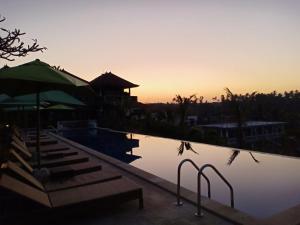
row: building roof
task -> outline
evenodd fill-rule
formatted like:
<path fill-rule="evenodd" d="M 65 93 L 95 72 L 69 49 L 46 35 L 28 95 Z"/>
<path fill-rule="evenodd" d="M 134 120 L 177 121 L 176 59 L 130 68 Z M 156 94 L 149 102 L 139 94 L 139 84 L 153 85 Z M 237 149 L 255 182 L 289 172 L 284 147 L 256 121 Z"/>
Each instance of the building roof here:
<path fill-rule="evenodd" d="M 278 125 L 285 124 L 285 122 L 280 122 L 274 121 L 270 122 L 266 121 L 246 121 L 243 126 L 246 127 L 264 126 L 273 125 Z M 213 124 L 201 125 L 201 127 L 216 128 L 237 128 L 238 126 L 238 124 L 236 123 L 216 123 L 218 124 Z"/>
<path fill-rule="evenodd" d="M 110 72 L 107 72 L 103 74 L 91 81 L 90 84 L 93 88 L 107 88 L 105 87 L 112 88 L 124 88 L 122 89 L 128 88 L 132 88 L 140 86 L 135 84 L 134 84 L 114 74 Z"/>

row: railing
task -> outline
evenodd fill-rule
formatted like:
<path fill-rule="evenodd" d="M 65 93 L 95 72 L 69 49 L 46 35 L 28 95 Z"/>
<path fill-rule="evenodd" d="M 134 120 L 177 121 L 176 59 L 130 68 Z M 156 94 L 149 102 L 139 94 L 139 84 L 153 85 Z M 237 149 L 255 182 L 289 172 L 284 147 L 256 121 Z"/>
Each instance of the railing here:
<path fill-rule="evenodd" d="M 208 198 L 211 198 L 211 194 L 210 187 L 211 187 L 210 182 L 206 175 L 203 173 L 204 169 L 209 168 L 213 169 L 213 170 L 223 181 L 229 188 L 230 190 L 230 204 L 233 209 L 234 207 L 234 194 L 233 189 L 231 185 L 228 181 L 214 166 L 210 164 L 206 164 L 199 168 L 192 160 L 188 159 L 183 159 L 178 166 L 177 181 L 177 206 L 181 206 L 183 204 L 180 200 L 181 196 L 180 195 L 180 187 L 181 173 L 181 169 L 182 165 L 186 162 L 190 162 L 198 171 L 198 177 L 197 175 L 198 180 L 197 187 L 197 211 L 194 215 L 201 217 L 203 216 L 202 210 L 201 197 L 201 177 L 204 177 L 207 182 L 208 186 Z"/>
<path fill-rule="evenodd" d="M 197 170 L 198 171 L 199 171 L 199 167 L 190 159 L 185 159 L 181 161 L 178 167 L 177 176 L 177 203 L 176 201 L 177 206 L 180 206 L 184 204 L 180 201 L 180 190 L 181 184 L 180 186 L 181 180 L 181 169 L 182 165 L 186 162 L 190 162 Z M 203 172 L 202 175 L 205 179 L 207 181 L 208 191 L 208 198 L 211 198 L 210 183 L 209 179 L 207 177 Z"/>

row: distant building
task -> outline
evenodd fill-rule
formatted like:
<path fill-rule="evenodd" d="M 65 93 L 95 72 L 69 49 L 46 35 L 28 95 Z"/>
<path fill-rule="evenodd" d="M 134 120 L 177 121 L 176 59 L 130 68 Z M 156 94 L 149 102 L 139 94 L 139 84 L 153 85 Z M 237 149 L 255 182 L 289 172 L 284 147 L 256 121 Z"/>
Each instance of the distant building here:
<path fill-rule="evenodd" d="M 197 125 L 198 121 L 198 116 L 194 115 L 190 115 L 186 117 L 185 123 L 189 126 L 193 126 Z"/>
<path fill-rule="evenodd" d="M 90 85 L 97 94 L 97 103 L 98 107 L 97 114 L 98 122 L 102 124 L 106 121 L 116 121 L 124 117 L 131 117 L 134 111 L 134 109 L 138 108 L 138 103 L 137 96 L 131 96 L 131 89 L 139 86 L 124 79 L 110 72 L 108 72 L 101 75 L 90 82 Z"/>
<path fill-rule="evenodd" d="M 254 121 L 248 121 L 242 125 L 242 130 L 245 143 L 250 145 L 260 141 L 266 140 L 273 141 L 280 138 L 284 133 L 284 128 L 285 122 L 276 122 Z M 238 123 L 220 123 L 216 124 L 200 125 L 205 132 L 209 132 L 214 131 L 219 137 L 225 140 L 228 145 L 232 146 L 236 146 L 238 142 Z"/>
<path fill-rule="evenodd" d="M 104 103 L 114 104 L 115 105 L 122 104 L 127 103 L 125 104 L 130 104 L 137 103 L 137 96 L 131 96 L 131 88 L 134 88 L 139 86 L 128 81 L 110 72 L 108 72 L 101 75 L 90 82 L 91 87 L 92 87 Z"/>

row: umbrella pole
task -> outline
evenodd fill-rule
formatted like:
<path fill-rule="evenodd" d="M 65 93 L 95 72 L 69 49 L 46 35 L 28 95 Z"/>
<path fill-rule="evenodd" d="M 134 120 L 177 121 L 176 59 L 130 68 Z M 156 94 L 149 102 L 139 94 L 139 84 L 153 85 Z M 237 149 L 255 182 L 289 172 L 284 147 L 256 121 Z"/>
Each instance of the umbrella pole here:
<path fill-rule="evenodd" d="M 36 113 L 37 111 L 37 119 L 36 136 L 36 147 L 37 161 L 38 169 L 42 168 L 41 167 L 40 158 L 40 92 L 38 88 L 36 95 L 36 104 L 37 108 Z"/>

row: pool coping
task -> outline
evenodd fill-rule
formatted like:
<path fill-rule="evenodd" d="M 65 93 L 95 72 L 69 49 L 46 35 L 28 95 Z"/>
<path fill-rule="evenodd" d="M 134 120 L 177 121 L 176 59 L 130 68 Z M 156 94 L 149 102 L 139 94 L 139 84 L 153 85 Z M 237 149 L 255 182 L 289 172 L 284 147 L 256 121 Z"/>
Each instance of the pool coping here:
<path fill-rule="evenodd" d="M 206 197 L 202 196 L 202 206 L 205 210 L 222 218 L 230 222 L 237 224 L 254 225 L 263 224 L 278 225 L 282 224 L 291 225 L 295 225 L 300 223 L 300 205 L 296 206 L 274 215 L 269 218 L 263 219 L 258 219 L 252 216 L 238 210 L 222 204 Z M 177 185 L 171 182 L 138 168 L 114 158 L 99 152 L 91 148 L 85 146 L 66 138 L 54 133 L 50 132 L 51 135 L 72 146 L 82 150 L 95 157 L 96 157 L 117 168 L 127 172 L 164 190 L 174 195 L 174 203 L 176 200 Z M 194 205 L 195 205 L 195 211 L 196 213 L 197 200 L 196 202 L 197 197 L 196 193 L 185 188 L 181 186 L 181 198 L 186 201 Z"/>

